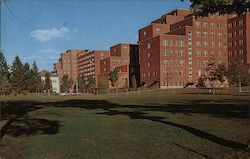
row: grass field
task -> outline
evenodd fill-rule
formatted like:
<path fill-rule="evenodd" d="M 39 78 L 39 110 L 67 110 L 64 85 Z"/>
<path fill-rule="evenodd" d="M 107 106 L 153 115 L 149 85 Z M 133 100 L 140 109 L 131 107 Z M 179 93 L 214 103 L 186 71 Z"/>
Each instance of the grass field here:
<path fill-rule="evenodd" d="M 39 96 L 0 97 L 1 101 L 1 154 L 0 158 L 13 159 L 20 159 L 24 158 L 37 159 L 64 159 L 83 158 L 94 159 L 98 158 L 131 159 L 150 158 L 179 159 L 226 159 L 247 158 L 247 142 L 249 139 L 249 94 L 219 95 L 202 94 L 192 92 L 174 91 L 148 91 L 142 92 L 126 93 L 117 95 L 85 96 L 64 97 L 56 96 Z"/>

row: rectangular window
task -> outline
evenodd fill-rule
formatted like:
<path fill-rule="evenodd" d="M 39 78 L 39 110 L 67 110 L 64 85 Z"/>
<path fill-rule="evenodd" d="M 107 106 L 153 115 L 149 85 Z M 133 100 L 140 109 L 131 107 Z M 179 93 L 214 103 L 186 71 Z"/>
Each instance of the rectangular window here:
<path fill-rule="evenodd" d="M 200 41 L 196 41 L 196 47 L 200 47 Z"/>
<path fill-rule="evenodd" d="M 151 49 L 151 44 L 149 42 L 147 45 L 148 50 L 149 49 Z"/>

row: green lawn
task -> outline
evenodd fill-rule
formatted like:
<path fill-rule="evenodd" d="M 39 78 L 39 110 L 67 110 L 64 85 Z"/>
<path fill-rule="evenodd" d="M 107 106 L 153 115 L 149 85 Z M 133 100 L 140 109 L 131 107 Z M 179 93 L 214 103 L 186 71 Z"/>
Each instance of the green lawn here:
<path fill-rule="evenodd" d="M 0 97 L 1 101 L 1 154 L 0 158 L 15 159 L 29 158 L 32 159 L 50 159 L 54 158 L 63 159 L 84 158 L 91 159 L 100 158 L 111 159 L 145 158 L 184 159 L 188 158 L 197 159 L 224 159 L 247 158 L 247 142 L 249 138 L 249 94 L 221 95 L 212 96 L 214 95 L 177 91 L 153 91 L 149 92 L 145 92 L 114 95 L 65 97 L 51 96 L 39 96 Z"/>

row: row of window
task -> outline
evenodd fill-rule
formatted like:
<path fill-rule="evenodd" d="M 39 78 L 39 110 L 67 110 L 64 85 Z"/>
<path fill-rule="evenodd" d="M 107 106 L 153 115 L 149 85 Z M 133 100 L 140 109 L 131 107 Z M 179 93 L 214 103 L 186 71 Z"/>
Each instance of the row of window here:
<path fill-rule="evenodd" d="M 204 47 L 202 48 L 208 48 L 208 42 L 204 41 L 202 46 Z M 196 41 L 196 47 L 199 48 L 201 47 L 201 42 L 200 41 Z M 210 42 L 210 48 L 215 48 L 215 42 Z M 222 42 L 218 42 L 217 45 L 218 43 L 218 48 L 222 48 Z M 228 47 L 227 46 L 225 42 L 224 44 L 224 48 Z"/>
<path fill-rule="evenodd" d="M 164 56 L 184 56 L 184 50 L 164 50 L 163 55 Z"/>
<path fill-rule="evenodd" d="M 202 22 L 196 22 L 195 25 L 196 28 L 208 28 L 209 25 L 210 27 L 210 29 L 214 29 L 215 27 L 215 23 L 210 23 L 206 22 L 200 23 Z M 218 29 L 222 29 L 222 24 L 221 23 L 217 23 L 217 27 Z"/>
<path fill-rule="evenodd" d="M 236 21 L 228 24 L 228 28 L 233 28 L 239 26 L 243 26 L 244 24 L 244 20 L 238 20 L 240 21 Z"/>
<path fill-rule="evenodd" d="M 209 55 L 208 51 L 203 51 L 203 53 L 200 51 L 196 51 L 196 57 L 208 57 Z M 216 55 L 213 50 L 212 52 L 211 50 L 210 55 L 211 56 L 216 57 L 214 56 L 222 57 L 223 56 L 222 52 L 219 51 Z M 227 56 L 227 52 L 224 52 L 224 56 Z"/>
<path fill-rule="evenodd" d="M 231 38 L 234 36 L 235 37 L 237 37 L 237 35 L 241 36 L 245 35 L 244 34 L 244 30 L 241 30 L 237 31 L 228 33 L 228 37 Z M 238 33 L 239 34 L 237 34 L 237 33 Z"/>
<path fill-rule="evenodd" d="M 178 81 L 166 80 L 165 82 L 164 80 L 164 84 L 163 82 L 164 86 L 185 86 L 185 83 L 187 82 L 183 81 Z"/>
<path fill-rule="evenodd" d="M 230 48 L 238 46 L 236 45 L 243 46 L 244 45 L 244 41 L 245 40 L 241 39 L 238 41 L 235 40 L 234 42 L 228 42 L 228 47 Z"/>
<path fill-rule="evenodd" d="M 228 52 L 230 57 L 233 56 L 237 56 L 239 53 L 239 55 L 243 55 L 244 54 L 244 50 L 242 49 L 240 49 L 239 52 L 237 50 L 233 51 L 230 51 Z"/>
<path fill-rule="evenodd" d="M 163 60 L 163 66 L 184 66 L 184 60 Z"/>
<path fill-rule="evenodd" d="M 184 75 L 184 71 L 163 71 L 163 77 L 183 77 Z"/>
<path fill-rule="evenodd" d="M 144 72 L 146 73 L 142 73 L 142 78 L 151 77 L 157 77 L 158 76 L 158 72 L 146 72 L 148 73 Z"/>
<path fill-rule="evenodd" d="M 196 38 L 201 38 L 201 34 L 203 38 L 208 38 L 208 34 L 210 33 L 206 32 L 202 32 L 202 33 L 198 31 L 196 33 Z M 213 39 L 215 38 L 215 33 L 211 32 L 210 34 L 210 38 Z M 221 40 L 222 38 L 222 33 L 217 33 L 218 39 Z M 228 37 L 227 36 L 227 34 L 224 34 L 224 38 Z"/>
<path fill-rule="evenodd" d="M 163 42 L 163 46 L 179 46 L 184 47 L 185 45 L 185 41 L 183 40 L 170 40 L 164 39 Z"/>

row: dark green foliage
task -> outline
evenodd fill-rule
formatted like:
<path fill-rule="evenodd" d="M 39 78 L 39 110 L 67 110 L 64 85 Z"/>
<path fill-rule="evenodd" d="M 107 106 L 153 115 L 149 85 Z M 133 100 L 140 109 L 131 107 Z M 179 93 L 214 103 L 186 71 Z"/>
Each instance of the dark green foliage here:
<path fill-rule="evenodd" d="M 31 76 L 30 67 L 28 63 L 25 63 L 25 64 L 22 69 L 22 78 L 21 89 L 24 91 L 29 91 L 31 79 Z"/>
<path fill-rule="evenodd" d="M 35 61 L 32 65 L 31 69 L 30 70 L 30 75 L 31 73 L 29 88 L 28 88 L 30 92 L 39 92 L 42 88 L 42 81 L 40 76 L 38 72 L 38 69 Z"/>
<path fill-rule="evenodd" d="M 116 83 L 117 82 L 119 77 L 117 69 L 116 68 L 110 72 L 109 75 L 109 80 L 111 81 L 111 85 L 114 87 Z"/>
<path fill-rule="evenodd" d="M 109 85 L 108 80 L 103 79 L 105 78 L 100 78 L 98 85 L 98 88 L 101 89 L 108 89 L 109 87 Z"/>
<path fill-rule="evenodd" d="M 249 72 L 250 67 L 249 67 L 250 65 L 245 65 L 241 64 L 238 62 L 234 62 L 230 64 L 229 63 L 228 76 L 229 79 L 231 84 L 234 85 L 238 85 L 240 81 L 244 85 L 248 85 L 250 73 Z"/>
<path fill-rule="evenodd" d="M 79 90 L 78 91 L 82 93 L 86 92 L 85 91 L 86 86 L 86 82 L 83 77 L 79 76 L 77 77 L 78 83 L 78 88 Z"/>
<path fill-rule="evenodd" d="M 5 74 L 2 78 L 2 80 L 0 84 L 0 94 L 5 95 L 9 95 L 11 92 L 11 85 L 10 81 L 6 75 Z"/>
<path fill-rule="evenodd" d="M 68 75 L 64 75 L 62 78 L 61 91 L 62 92 L 69 92 L 71 87 L 72 87 L 73 83 L 73 82 L 71 79 L 70 80 Z"/>
<path fill-rule="evenodd" d="M 205 78 L 206 80 L 205 76 L 200 76 L 202 77 L 199 77 L 197 85 L 197 87 L 201 87 L 199 88 L 204 87 L 205 87 Z"/>
<path fill-rule="evenodd" d="M 8 77 L 9 77 L 9 67 L 7 63 L 7 61 L 3 53 L 1 51 L 0 54 L 0 81 L 1 79 L 4 75 Z"/>
<path fill-rule="evenodd" d="M 250 0 L 190 0 L 191 4 L 191 6 L 190 6 L 198 15 L 202 16 L 206 16 L 211 13 L 212 14 L 216 13 L 223 14 L 231 13 L 235 13 L 239 15 L 248 11 L 249 11 L 250 5 Z M 185 0 L 181 0 L 183 1 Z"/>
<path fill-rule="evenodd" d="M 14 61 L 11 67 L 11 72 L 10 79 L 12 87 L 15 93 L 16 94 L 20 93 L 22 88 L 23 82 L 23 74 L 22 76 L 23 71 L 22 68 L 23 70 L 23 65 L 19 57 L 17 56 L 16 56 Z"/>

